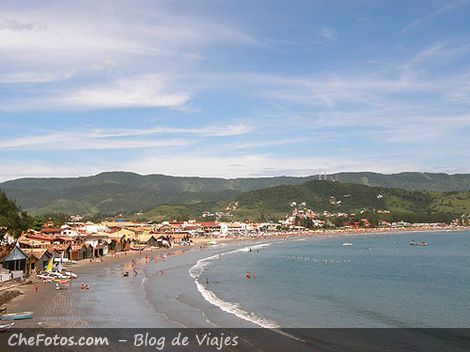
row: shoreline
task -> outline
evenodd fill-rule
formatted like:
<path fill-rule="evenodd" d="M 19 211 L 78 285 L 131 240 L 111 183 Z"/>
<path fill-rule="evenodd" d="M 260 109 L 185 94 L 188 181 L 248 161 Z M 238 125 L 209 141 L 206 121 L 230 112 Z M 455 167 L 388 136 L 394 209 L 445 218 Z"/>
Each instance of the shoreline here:
<path fill-rule="evenodd" d="M 15 322 L 15 327 L 202 327 L 259 327 L 254 323 L 247 322 L 229 312 L 223 312 L 220 307 L 209 303 L 197 286 L 196 278 L 190 276 L 189 271 L 198 261 L 223 253 L 266 242 L 304 238 L 330 239 L 335 237 L 342 238 L 369 235 L 388 235 L 418 232 L 429 232 L 429 230 L 411 231 L 405 228 L 398 231 L 376 231 L 324 231 L 314 234 L 291 236 L 270 236 L 258 238 L 229 239 L 221 240 L 214 246 L 200 247 L 196 244 L 192 246 L 179 246 L 168 249 L 145 250 L 141 252 L 131 251 L 117 257 L 107 256 L 103 258 L 103 262 L 94 262 L 84 261 L 68 266 L 67 269 L 76 272 L 79 276 L 68 290 L 56 290 L 53 284 L 39 283 L 39 292 L 35 292 L 33 283 L 17 287 L 25 293 L 6 303 L 9 312 L 18 311 L 34 311 L 33 319 Z M 90 283 L 90 290 L 86 291 L 80 289 L 80 283 Z M 122 278 L 122 271 L 130 269 L 130 277 Z M 435 229 L 430 232 L 448 232 L 450 229 Z M 132 276 L 132 266 L 136 269 L 138 275 Z"/>

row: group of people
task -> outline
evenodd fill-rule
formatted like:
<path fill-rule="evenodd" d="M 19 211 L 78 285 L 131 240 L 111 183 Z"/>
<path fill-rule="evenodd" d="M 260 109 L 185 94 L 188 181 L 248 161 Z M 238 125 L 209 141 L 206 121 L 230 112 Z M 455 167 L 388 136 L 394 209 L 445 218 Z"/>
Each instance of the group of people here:
<path fill-rule="evenodd" d="M 246 278 L 249 279 L 254 278 L 252 279 L 256 278 L 256 272 L 250 273 L 252 272 L 247 271 L 249 272 L 246 272 Z"/>

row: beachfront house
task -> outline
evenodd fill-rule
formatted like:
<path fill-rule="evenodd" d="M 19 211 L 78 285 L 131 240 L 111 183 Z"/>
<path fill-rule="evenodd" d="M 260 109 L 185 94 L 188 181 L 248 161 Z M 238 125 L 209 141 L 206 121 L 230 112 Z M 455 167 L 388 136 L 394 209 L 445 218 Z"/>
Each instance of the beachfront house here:
<path fill-rule="evenodd" d="M 158 242 L 157 238 L 155 238 L 152 234 L 145 243 L 148 245 L 146 246 L 153 247 L 158 247 L 159 242 Z"/>
<path fill-rule="evenodd" d="M 28 256 L 17 246 L 15 244 L 11 245 L 5 245 L 0 247 L 0 264 L 3 270 L 0 279 L 0 281 L 5 281 L 10 279 L 21 278 L 23 277 L 23 274 L 26 268 L 26 263 Z M 7 273 L 8 275 L 4 274 Z"/>
<path fill-rule="evenodd" d="M 52 254 L 46 249 L 23 249 L 23 252 L 28 255 L 26 266 L 26 274 L 30 274 L 34 272 L 38 272 L 45 269 L 47 265 L 52 257 Z"/>
<path fill-rule="evenodd" d="M 85 244 L 89 245 L 93 248 L 93 252 L 92 256 L 95 257 L 100 257 L 104 256 L 108 254 L 108 245 L 106 241 L 109 239 L 107 236 L 101 235 L 93 235 L 85 237 Z"/>
<path fill-rule="evenodd" d="M 93 248 L 89 245 L 83 244 L 79 244 L 77 245 L 72 245 L 71 250 L 71 255 L 70 259 L 76 261 L 91 258 L 93 253 Z"/>

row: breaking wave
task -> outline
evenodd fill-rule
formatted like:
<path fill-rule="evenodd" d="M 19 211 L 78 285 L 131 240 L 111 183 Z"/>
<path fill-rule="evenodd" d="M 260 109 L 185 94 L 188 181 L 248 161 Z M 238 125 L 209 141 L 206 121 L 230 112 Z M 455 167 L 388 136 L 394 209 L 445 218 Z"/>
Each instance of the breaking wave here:
<path fill-rule="evenodd" d="M 220 298 L 213 292 L 199 282 L 199 277 L 207 266 L 211 264 L 213 260 L 218 259 L 223 256 L 243 252 L 249 252 L 250 250 L 263 248 L 268 246 L 272 243 L 266 243 L 264 244 L 254 245 L 222 253 L 204 258 L 196 262 L 194 266 L 189 269 L 190 276 L 195 279 L 195 282 L 198 290 L 206 301 L 213 305 L 215 305 L 223 311 L 236 316 L 244 320 L 255 324 L 261 327 L 266 328 L 275 329 L 279 328 L 279 325 L 273 321 L 256 314 L 247 312 L 241 308 L 239 304 L 225 301 Z"/>

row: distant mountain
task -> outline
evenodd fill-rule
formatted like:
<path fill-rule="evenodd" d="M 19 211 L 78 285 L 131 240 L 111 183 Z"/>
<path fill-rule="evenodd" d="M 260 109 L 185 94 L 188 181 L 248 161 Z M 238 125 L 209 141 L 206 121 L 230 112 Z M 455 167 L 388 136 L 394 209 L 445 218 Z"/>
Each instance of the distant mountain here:
<path fill-rule="evenodd" d="M 450 175 L 443 173 L 429 173 L 407 172 L 387 175 L 378 173 L 367 172 L 345 173 L 330 174 L 326 178 L 330 180 L 336 180 L 340 182 L 360 184 L 389 188 L 397 188 L 411 190 L 437 191 L 441 192 L 456 191 L 465 191 L 470 190 L 470 174 L 458 174 Z"/>
<path fill-rule="evenodd" d="M 73 214 L 111 214 L 134 211 L 151 208 L 160 204 L 190 204 L 202 202 L 212 202 L 232 199 L 240 192 L 287 184 L 300 184 L 310 179 L 309 177 L 240 178 L 234 179 L 187 177 L 176 177 L 161 175 L 150 175 L 144 176 L 128 172 L 106 172 L 94 176 L 73 178 L 26 178 L 9 181 L 0 184 L 0 188 L 10 197 L 15 199 L 20 206 L 34 214 L 44 214 L 58 212 Z"/>
<path fill-rule="evenodd" d="M 319 176 L 301 177 L 275 177 L 226 179 L 220 178 L 176 177 L 161 175 L 143 175 L 127 172 L 105 172 L 94 176 L 71 178 L 25 178 L 0 183 L 0 188 L 11 198 L 15 199 L 19 206 L 34 214 L 44 214 L 60 212 L 87 215 L 126 213 L 152 209 L 160 205 L 192 205 L 196 204 L 224 202 L 248 196 L 242 193 L 280 186 L 293 186 L 317 179 Z M 335 187 L 342 183 L 352 183 L 362 185 L 413 190 L 444 191 L 461 191 L 470 190 L 470 174 L 456 175 L 421 173 L 404 173 L 389 175 L 365 172 L 359 173 L 342 173 L 326 176 L 330 180 L 338 180 Z M 301 187 L 288 192 L 304 192 Z M 282 187 L 276 191 L 284 192 Z M 281 205 L 271 204 L 275 207 Z"/>

